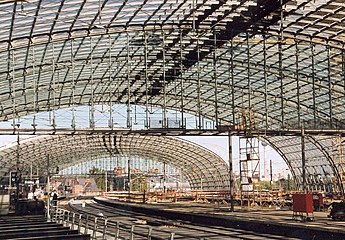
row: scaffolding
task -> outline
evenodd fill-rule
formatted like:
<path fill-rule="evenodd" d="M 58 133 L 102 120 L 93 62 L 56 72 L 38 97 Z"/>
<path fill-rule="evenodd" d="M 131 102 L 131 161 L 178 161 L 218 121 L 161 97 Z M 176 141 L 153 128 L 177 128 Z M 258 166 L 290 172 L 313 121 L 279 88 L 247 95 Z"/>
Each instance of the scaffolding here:
<path fill-rule="evenodd" d="M 239 143 L 240 181 L 241 206 L 247 205 L 249 207 L 255 205 L 256 202 L 260 201 L 260 194 L 261 190 L 260 179 L 260 167 L 259 144 L 259 139 L 254 137 L 248 136 L 245 137 L 240 137 Z"/>

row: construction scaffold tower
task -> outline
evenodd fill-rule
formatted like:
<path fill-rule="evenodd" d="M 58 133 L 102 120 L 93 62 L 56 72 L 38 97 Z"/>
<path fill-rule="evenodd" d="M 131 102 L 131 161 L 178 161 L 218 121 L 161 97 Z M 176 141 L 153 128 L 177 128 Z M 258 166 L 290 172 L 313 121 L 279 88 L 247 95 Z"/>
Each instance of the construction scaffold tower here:
<path fill-rule="evenodd" d="M 247 205 L 249 207 L 254 206 L 257 201 L 260 201 L 261 192 L 260 175 L 260 165 L 259 146 L 259 142 L 258 138 L 253 137 L 249 136 L 240 137 L 239 142 L 239 150 L 240 158 L 239 156 L 240 168 L 240 180 L 241 202 L 241 206 Z"/>
<path fill-rule="evenodd" d="M 240 191 L 241 207 L 247 205 L 248 207 L 253 206 L 257 203 L 261 204 L 261 194 L 260 171 L 260 165 L 259 142 L 259 138 L 252 136 L 251 131 L 255 126 L 255 123 L 253 111 L 249 111 L 249 114 L 246 114 L 245 108 L 242 108 L 242 124 L 246 127 L 247 131 L 246 135 L 239 138 L 239 156 L 240 178 Z"/>

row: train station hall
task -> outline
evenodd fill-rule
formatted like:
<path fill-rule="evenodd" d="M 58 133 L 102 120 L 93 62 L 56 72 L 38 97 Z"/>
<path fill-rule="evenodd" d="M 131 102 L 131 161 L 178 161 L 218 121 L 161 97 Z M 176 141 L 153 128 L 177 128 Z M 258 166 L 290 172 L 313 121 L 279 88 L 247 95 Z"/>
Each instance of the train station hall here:
<path fill-rule="evenodd" d="M 144 240 L 155 240 L 301 239 L 320 240 L 345 239 L 345 0 L 0 0 L 0 239 L 7 240 Z"/>

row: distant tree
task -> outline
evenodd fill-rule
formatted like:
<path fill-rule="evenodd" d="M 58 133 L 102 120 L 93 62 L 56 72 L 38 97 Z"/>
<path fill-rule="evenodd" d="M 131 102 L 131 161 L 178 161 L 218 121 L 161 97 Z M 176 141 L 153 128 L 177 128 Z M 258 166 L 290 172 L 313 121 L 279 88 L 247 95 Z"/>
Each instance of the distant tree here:
<path fill-rule="evenodd" d="M 95 180 L 97 186 L 101 191 L 105 191 L 105 174 L 104 170 L 102 170 L 98 168 L 93 167 L 93 168 L 89 170 L 89 173 L 94 176 L 93 177 Z"/>
<path fill-rule="evenodd" d="M 147 177 L 141 174 L 131 174 L 131 178 L 132 180 L 131 185 L 131 189 L 134 191 L 138 191 L 140 192 L 147 191 L 148 187 L 148 182 Z"/>

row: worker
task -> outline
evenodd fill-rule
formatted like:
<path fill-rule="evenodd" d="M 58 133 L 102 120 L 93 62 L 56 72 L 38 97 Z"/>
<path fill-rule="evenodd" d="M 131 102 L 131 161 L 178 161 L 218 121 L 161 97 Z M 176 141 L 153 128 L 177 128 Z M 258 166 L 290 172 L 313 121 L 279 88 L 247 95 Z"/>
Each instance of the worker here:
<path fill-rule="evenodd" d="M 53 206 L 57 206 L 57 202 L 58 196 L 56 190 L 54 190 L 52 194 L 52 204 Z"/>

